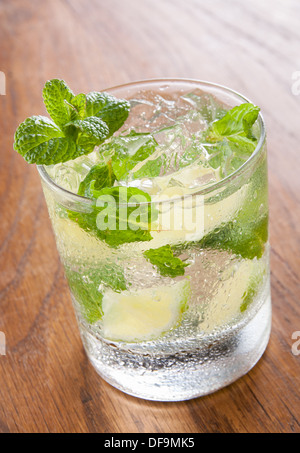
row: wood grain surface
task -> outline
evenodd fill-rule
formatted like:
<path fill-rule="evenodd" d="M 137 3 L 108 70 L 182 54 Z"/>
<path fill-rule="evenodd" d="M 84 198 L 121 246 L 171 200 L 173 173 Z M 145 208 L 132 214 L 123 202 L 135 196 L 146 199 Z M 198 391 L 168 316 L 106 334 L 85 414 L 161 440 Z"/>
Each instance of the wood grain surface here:
<path fill-rule="evenodd" d="M 1 127 L 0 168 L 0 330 L 6 337 L 6 355 L 0 355 L 0 432 L 27 433 L 68 433 L 183 433 L 300 432 L 300 358 L 293 334 L 300 331 L 300 212 L 299 208 L 300 196 L 300 0 L 227 0 L 159 0 L 0 0 L 0 69 L 6 76 L 6 95 L 0 94 Z M 45 114 L 41 93 L 45 80 L 55 77 L 64 78 L 75 92 L 99 91 L 116 84 L 157 77 L 181 77 L 202 79 L 222 84 L 241 92 L 262 108 L 268 131 L 273 319 L 271 340 L 263 358 L 249 374 L 228 387 L 209 396 L 179 403 L 160 403 L 145 401 L 123 394 L 100 379 L 89 363 L 82 347 L 63 270 L 60 263 L 36 167 L 27 164 L 12 148 L 14 131 L 19 123 L 32 114 Z"/>

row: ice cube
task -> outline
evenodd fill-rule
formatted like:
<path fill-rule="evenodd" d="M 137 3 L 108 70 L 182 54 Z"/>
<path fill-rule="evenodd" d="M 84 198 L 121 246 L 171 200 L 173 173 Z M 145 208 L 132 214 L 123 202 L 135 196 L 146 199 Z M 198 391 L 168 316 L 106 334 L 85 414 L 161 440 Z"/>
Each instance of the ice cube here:
<path fill-rule="evenodd" d="M 138 93 L 138 99 L 136 96 L 130 100 L 131 108 L 131 112 L 130 117 L 134 118 L 134 129 L 140 132 L 145 132 L 150 129 L 157 129 L 174 124 L 178 118 L 186 113 L 190 110 L 190 104 L 180 97 L 180 93 L 159 94 L 150 90 L 145 90 Z M 129 120 L 126 125 L 128 128 L 132 127 Z"/>
<path fill-rule="evenodd" d="M 209 124 L 217 119 L 221 118 L 227 111 L 225 104 L 221 103 L 221 101 L 217 99 L 211 94 L 202 92 L 202 91 L 198 89 L 186 94 L 183 97 L 187 103 L 189 103 L 201 116 L 203 121 Z"/>
<path fill-rule="evenodd" d="M 65 189 L 77 194 L 79 187 L 80 183 L 86 176 L 94 165 L 100 163 L 101 159 L 99 155 L 96 150 L 90 154 L 86 156 L 81 156 L 74 160 L 65 163 L 61 163 L 54 165 L 47 166 L 47 171 L 52 180 L 57 184 Z"/>
<path fill-rule="evenodd" d="M 73 193 L 77 193 L 79 187 L 80 181 L 80 176 L 78 172 L 73 168 L 68 165 L 64 164 L 57 164 L 47 168 L 48 173 L 51 178 L 56 184 L 65 189 Z"/>

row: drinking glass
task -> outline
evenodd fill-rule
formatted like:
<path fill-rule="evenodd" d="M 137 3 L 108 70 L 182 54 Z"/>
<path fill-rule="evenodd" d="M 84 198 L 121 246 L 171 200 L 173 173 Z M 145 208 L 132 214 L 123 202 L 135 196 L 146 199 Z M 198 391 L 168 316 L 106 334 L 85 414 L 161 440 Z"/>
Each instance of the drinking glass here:
<path fill-rule="evenodd" d="M 260 113 L 256 124 L 257 146 L 251 156 L 230 174 L 214 182 L 204 180 L 199 187 L 193 186 L 193 172 L 183 172 L 180 184 L 173 184 L 171 174 L 162 198 L 153 189 L 151 197 L 143 199 L 128 196 L 127 191 L 118 205 L 108 199 L 95 202 L 64 188 L 52 179 L 48 167 L 38 167 L 59 253 L 64 266 L 83 344 L 91 363 L 102 378 L 115 387 L 126 393 L 149 400 L 170 401 L 186 400 L 211 393 L 233 382 L 249 371 L 261 357 L 268 343 L 271 326 L 271 311 L 269 267 L 267 154 L 264 121 Z M 211 83 L 192 80 L 159 79 L 132 83 L 105 90 L 119 98 L 128 99 L 131 103 L 131 111 L 126 126 L 149 134 L 153 129 L 168 130 L 174 122 L 169 114 L 175 109 L 185 111 L 187 94 L 196 93 L 199 100 L 198 110 L 213 116 L 217 105 L 224 105 L 228 109 L 249 101 L 243 96 L 230 89 Z M 113 209 L 117 218 L 136 219 L 118 232 L 114 223 L 101 225 L 105 220 L 101 213 L 105 205 L 107 217 Z M 162 187 L 162 178 L 151 178 L 151 166 L 148 178 L 144 177 L 140 187 Z M 104 240 L 103 230 L 111 228 L 110 241 Z M 153 109 L 153 99 L 163 101 Z M 178 132 L 175 126 L 172 147 Z M 187 127 L 185 133 L 193 134 L 194 130 Z M 119 243 L 120 234 L 125 235 L 125 239 Z M 164 141 L 164 135 L 160 132 L 159 139 Z M 169 264 L 170 253 L 175 258 Z"/>

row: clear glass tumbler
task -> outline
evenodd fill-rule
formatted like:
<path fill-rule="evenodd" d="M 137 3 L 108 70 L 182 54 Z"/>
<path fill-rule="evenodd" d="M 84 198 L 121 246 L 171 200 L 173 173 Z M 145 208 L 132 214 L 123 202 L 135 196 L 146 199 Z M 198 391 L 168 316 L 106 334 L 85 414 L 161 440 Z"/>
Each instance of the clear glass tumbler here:
<path fill-rule="evenodd" d="M 38 166 L 59 253 L 64 266 L 84 347 L 92 364 L 103 379 L 124 392 L 144 399 L 164 401 L 176 401 L 190 399 L 213 392 L 233 382 L 249 371 L 261 357 L 268 343 L 271 326 L 271 310 L 269 270 L 267 159 L 264 120 L 260 114 L 257 123 L 257 146 L 250 158 L 231 174 L 216 182 L 208 183 L 197 189 L 185 190 L 185 184 L 169 191 L 164 198 L 152 196 L 143 200 L 130 198 L 125 194 L 117 208 L 108 198 L 102 205 L 63 188 L 52 179 L 46 167 Z M 137 82 L 105 90 L 117 97 L 130 100 L 132 109 L 126 126 L 144 127 L 147 106 L 155 98 L 162 97 L 172 107 L 183 94 L 194 92 L 203 97 L 204 108 L 214 109 L 213 99 L 229 108 L 249 101 L 238 93 L 224 87 L 200 81 L 165 79 Z M 119 218 L 122 209 L 134 219 L 142 222 L 146 228 L 131 228 L 123 243 L 105 241 L 95 233 L 95 223 L 102 232 L 99 217 L 104 204 L 108 210 L 115 209 Z M 152 123 L 157 127 L 157 118 L 168 122 L 167 114 L 157 115 L 157 108 L 144 128 L 150 133 Z M 113 239 L 115 233 L 115 225 L 110 225 Z M 152 178 L 144 178 L 145 188 Z M 120 233 L 130 227 L 127 223 Z"/>

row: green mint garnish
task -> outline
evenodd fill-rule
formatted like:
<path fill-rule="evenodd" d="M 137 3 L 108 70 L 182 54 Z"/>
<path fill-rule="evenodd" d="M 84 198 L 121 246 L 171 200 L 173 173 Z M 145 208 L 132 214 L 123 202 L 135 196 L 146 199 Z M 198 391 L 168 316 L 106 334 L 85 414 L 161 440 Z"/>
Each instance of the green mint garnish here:
<path fill-rule="evenodd" d="M 76 146 L 74 142 L 67 139 L 61 129 L 51 120 L 46 117 L 38 116 L 34 116 L 26 119 L 18 128 L 15 134 L 15 138 L 14 149 L 22 155 L 28 163 L 45 162 L 45 163 L 58 160 L 58 161 L 63 160 L 63 156 L 76 154 Z"/>
<path fill-rule="evenodd" d="M 229 140 L 237 136 L 241 136 L 256 141 L 256 139 L 252 131 L 252 127 L 257 119 L 260 109 L 256 106 L 250 103 L 246 103 L 235 107 L 230 110 L 220 119 L 214 122 L 209 129 L 207 134 L 207 138 L 212 142 L 221 140 L 225 137 Z"/>
<path fill-rule="evenodd" d="M 139 163 L 145 160 L 154 153 L 157 143 L 151 134 L 143 133 L 138 133 L 133 130 L 126 135 L 121 135 L 114 137 L 107 143 L 101 147 L 101 154 L 108 157 L 111 161 L 113 170 L 118 180 L 126 180 L 130 171 Z"/>
<path fill-rule="evenodd" d="M 215 169 L 220 168 L 221 177 L 225 177 L 240 167 L 251 155 L 254 151 L 257 143 L 257 140 L 253 132 L 253 126 L 258 117 L 260 109 L 250 103 L 245 103 L 231 109 L 220 119 L 214 122 L 204 134 L 204 138 L 207 142 L 203 144 L 210 155 L 209 164 Z"/>
<path fill-rule="evenodd" d="M 139 241 L 148 241 L 152 239 L 150 232 L 151 214 L 153 221 L 155 208 L 150 204 L 151 200 L 150 195 L 139 189 L 131 187 L 114 186 L 115 181 L 129 172 L 136 164 L 140 160 L 152 153 L 154 144 L 152 137 L 146 134 L 131 133 L 126 136 L 117 137 L 102 148 L 106 163 L 95 165 L 80 184 L 78 194 L 94 200 L 93 213 L 83 213 L 69 212 L 69 218 L 77 222 L 81 228 L 92 233 L 108 243 L 111 247 L 116 247 L 124 243 Z M 104 219 L 108 226 L 104 229 L 99 228 L 96 220 L 105 213 Z M 101 208 L 98 203 L 99 197 L 111 197 L 111 203 L 107 203 Z M 128 154 L 128 143 L 132 153 Z M 128 202 L 136 205 L 127 206 Z M 123 161 L 120 156 L 124 156 Z"/>
<path fill-rule="evenodd" d="M 189 265 L 181 260 L 181 259 L 175 256 L 170 245 L 166 245 L 156 249 L 151 249 L 144 252 L 144 256 L 150 261 L 152 265 L 156 266 L 161 275 L 167 277 L 175 277 L 184 275 L 185 271 L 185 267 Z"/>
<path fill-rule="evenodd" d="M 69 218 L 77 223 L 84 230 L 95 235 L 112 247 L 117 247 L 122 244 L 126 243 L 142 241 L 150 241 L 152 238 L 150 231 L 151 222 L 154 218 L 154 208 L 151 204 L 151 198 L 149 194 L 137 188 L 120 186 L 110 187 L 106 187 L 99 190 L 95 189 L 97 181 L 92 180 L 90 186 L 85 189 L 92 194 L 94 198 L 94 202 L 91 213 L 80 213 L 69 211 Z"/>
<path fill-rule="evenodd" d="M 111 162 L 108 162 L 108 164 L 102 165 L 96 165 L 92 167 L 90 171 L 85 178 L 80 184 L 78 192 L 78 195 L 84 196 L 90 198 L 97 198 L 99 191 L 105 187 L 112 187 L 116 181 L 116 177 L 112 169 Z"/>
<path fill-rule="evenodd" d="M 238 216 L 235 220 L 227 223 L 222 227 L 218 228 L 207 235 L 198 243 L 201 248 L 206 248 L 226 250 L 232 253 L 240 256 L 245 259 L 261 258 L 265 250 L 265 244 L 268 238 L 268 216 L 266 215 L 258 220 L 246 223 Z"/>
<path fill-rule="evenodd" d="M 81 306 L 81 311 L 86 321 L 92 324 L 101 318 L 103 314 L 102 309 L 102 304 L 103 294 L 99 290 L 99 284 L 85 278 L 80 274 L 75 271 L 70 270 L 69 268 L 65 268 L 65 271 L 69 286 L 75 298 Z"/>
<path fill-rule="evenodd" d="M 263 255 L 266 249 L 266 244 L 268 240 L 268 198 L 267 175 L 267 163 L 266 158 L 263 158 L 251 178 L 247 200 L 232 220 L 222 223 L 213 230 L 208 233 L 199 241 L 194 241 L 183 244 L 173 245 L 172 248 L 178 254 L 189 248 L 193 249 L 201 249 L 224 250 L 243 258 L 251 260 L 255 258 L 260 259 Z M 217 203 L 221 201 L 213 196 L 212 202 Z"/>
<path fill-rule="evenodd" d="M 154 159 L 148 159 L 143 166 L 136 171 L 135 171 L 133 175 L 134 179 L 150 178 L 154 178 L 160 175 L 162 167 L 164 163 L 163 158 L 159 156 L 160 157 L 158 157 Z"/>
<path fill-rule="evenodd" d="M 247 200 L 243 206 L 234 218 L 228 222 L 223 224 L 202 238 L 198 245 L 202 248 L 206 248 L 227 250 L 246 259 L 261 258 L 264 253 L 266 243 L 268 239 L 268 198 L 267 175 L 267 160 L 264 158 L 257 168 L 252 176 Z"/>
<path fill-rule="evenodd" d="M 44 102 L 51 119 L 43 116 L 34 116 L 25 120 L 18 128 L 15 134 L 14 149 L 22 155 L 27 162 L 47 165 L 61 163 L 75 159 L 80 156 L 91 153 L 95 147 L 101 144 L 123 125 L 129 115 L 130 103 L 125 100 L 120 100 L 109 94 L 93 92 L 86 95 L 81 93 L 76 96 L 74 94 L 63 80 L 54 79 L 46 82 L 43 92 Z"/>
<path fill-rule="evenodd" d="M 103 208 L 97 206 L 98 216 L 97 223 L 98 231 L 97 235 L 106 241 L 111 247 L 116 247 L 124 243 L 140 241 L 148 241 L 152 239 L 150 232 L 151 216 L 151 199 L 150 195 L 137 188 L 129 187 L 114 187 L 110 188 L 105 188 L 98 192 L 97 204 L 99 198 L 107 196 L 112 197 L 115 201 L 115 205 L 108 202 Z M 105 219 L 111 227 L 103 230 L 99 230 L 99 215 L 105 213 Z"/>
<path fill-rule="evenodd" d="M 72 101 L 75 96 L 74 94 L 63 80 L 58 79 L 54 79 L 46 82 L 43 91 L 43 98 L 47 111 L 52 119 L 58 126 L 62 127 L 71 120 L 71 113 L 77 109 L 72 105 Z"/>
<path fill-rule="evenodd" d="M 86 117 L 95 116 L 101 118 L 107 125 L 109 129 L 109 138 L 115 132 L 123 125 L 127 118 L 129 113 L 130 108 L 130 104 L 127 100 L 123 99 L 118 99 L 114 97 L 114 96 L 104 92 L 91 92 L 86 95 Z"/>
<path fill-rule="evenodd" d="M 109 263 L 99 268 L 92 270 L 89 269 L 88 276 L 84 276 L 68 267 L 65 268 L 66 274 L 70 288 L 74 296 L 81 306 L 83 316 L 89 323 L 93 323 L 99 320 L 103 316 L 102 307 L 103 292 L 106 288 L 110 288 L 117 293 L 127 289 L 126 281 L 121 267 Z"/>

